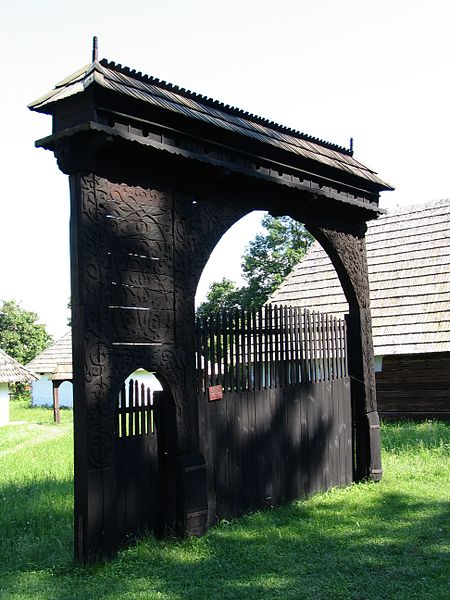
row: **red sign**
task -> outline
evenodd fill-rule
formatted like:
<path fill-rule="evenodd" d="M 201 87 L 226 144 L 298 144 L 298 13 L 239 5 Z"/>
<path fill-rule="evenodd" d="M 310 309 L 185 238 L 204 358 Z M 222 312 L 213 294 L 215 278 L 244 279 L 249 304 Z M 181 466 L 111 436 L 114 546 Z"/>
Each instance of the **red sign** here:
<path fill-rule="evenodd" d="M 214 386 L 210 386 L 208 389 L 208 393 L 210 403 L 212 401 L 221 400 L 223 397 L 222 385 L 216 385 Z"/>

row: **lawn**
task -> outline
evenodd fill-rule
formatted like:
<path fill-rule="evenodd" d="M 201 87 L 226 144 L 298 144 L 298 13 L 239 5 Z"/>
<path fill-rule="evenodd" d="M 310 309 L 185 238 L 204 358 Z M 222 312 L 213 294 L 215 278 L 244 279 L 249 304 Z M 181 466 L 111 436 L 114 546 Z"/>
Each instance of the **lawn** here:
<path fill-rule="evenodd" d="M 51 409 L 28 409 L 24 404 L 14 402 L 12 410 L 12 419 L 27 422 L 0 428 L 0 597 L 4 600 L 34 599 L 38 600 L 237 599 L 412 599 L 449 600 L 450 540 L 450 423 L 436 422 L 382 424 L 384 478 L 379 484 L 366 483 L 328 492 L 288 506 L 253 514 L 219 526 L 200 539 L 159 541 L 149 538 L 122 552 L 113 561 L 84 569 L 72 563 L 72 458 L 71 411 L 62 411 L 62 425 L 53 425 Z"/>

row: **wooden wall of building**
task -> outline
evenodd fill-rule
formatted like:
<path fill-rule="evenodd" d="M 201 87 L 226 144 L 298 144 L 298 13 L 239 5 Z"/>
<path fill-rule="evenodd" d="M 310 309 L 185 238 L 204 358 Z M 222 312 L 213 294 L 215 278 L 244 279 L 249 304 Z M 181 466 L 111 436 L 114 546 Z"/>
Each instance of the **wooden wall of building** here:
<path fill-rule="evenodd" d="M 450 352 L 437 353 L 383 356 L 382 371 L 376 374 L 377 397 L 379 414 L 383 418 L 404 416 L 411 418 L 432 417 L 450 419 Z"/>

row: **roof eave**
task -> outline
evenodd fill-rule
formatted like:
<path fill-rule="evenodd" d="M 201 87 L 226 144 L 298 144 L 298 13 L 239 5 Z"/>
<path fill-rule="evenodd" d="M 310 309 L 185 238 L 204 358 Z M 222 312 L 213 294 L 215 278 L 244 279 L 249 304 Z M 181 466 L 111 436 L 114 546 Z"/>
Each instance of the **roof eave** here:
<path fill-rule="evenodd" d="M 28 104 L 27 107 L 32 111 L 52 115 L 53 113 L 53 106 L 58 102 L 62 100 L 84 92 L 88 87 L 94 83 L 101 83 L 103 76 L 101 72 L 101 68 L 98 62 L 93 62 L 83 67 L 56 84 L 54 89 Z M 66 93 L 61 97 L 63 91 Z"/>

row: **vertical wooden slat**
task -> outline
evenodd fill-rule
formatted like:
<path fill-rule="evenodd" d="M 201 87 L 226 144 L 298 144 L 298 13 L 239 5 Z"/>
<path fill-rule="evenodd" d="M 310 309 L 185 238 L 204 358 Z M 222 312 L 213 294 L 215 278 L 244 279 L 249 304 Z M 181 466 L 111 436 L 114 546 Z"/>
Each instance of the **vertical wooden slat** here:
<path fill-rule="evenodd" d="M 261 391 L 262 387 L 262 370 L 263 366 L 262 343 L 262 327 L 261 323 L 262 319 L 262 310 L 260 309 L 254 313 L 254 319 L 255 332 L 254 341 L 255 345 L 254 349 L 255 365 L 255 390 Z"/>
<path fill-rule="evenodd" d="M 248 379 L 247 368 L 246 346 L 245 323 L 245 312 L 241 309 L 240 316 L 240 343 L 239 341 L 241 356 L 241 368 L 242 374 L 241 387 L 242 391 L 247 389 L 247 383 Z"/>
<path fill-rule="evenodd" d="M 134 399 L 135 404 L 134 411 L 134 424 L 135 428 L 134 433 L 136 436 L 139 435 L 139 384 L 138 380 L 135 380 Z"/>
<path fill-rule="evenodd" d="M 313 317 L 313 313 L 308 310 L 308 329 L 309 347 L 310 367 L 311 381 L 315 383 L 315 368 L 314 357 L 313 346 L 314 342 L 313 337 L 313 327 L 312 323 Z"/>
<path fill-rule="evenodd" d="M 222 313 L 217 313 L 215 320 L 215 335 L 216 345 L 217 367 L 217 372 L 216 385 L 223 385 L 223 367 L 222 363 L 223 351 L 222 323 Z"/>
<path fill-rule="evenodd" d="M 309 359 L 309 341 L 308 337 L 307 316 L 307 312 L 305 309 L 302 314 L 302 335 L 303 339 L 304 359 L 305 382 L 310 382 L 311 380 L 310 376 Z"/>
<path fill-rule="evenodd" d="M 284 385 L 283 378 L 283 339 L 282 335 L 283 327 L 283 315 L 282 306 L 277 305 L 276 308 L 278 317 L 277 330 L 277 347 L 278 351 L 277 370 L 277 387 L 281 387 Z"/>
<path fill-rule="evenodd" d="M 321 381 L 326 381 L 327 378 L 326 373 L 326 330 L 325 326 L 326 316 L 322 313 L 320 316 L 320 329 L 321 351 Z"/>
<path fill-rule="evenodd" d="M 228 383 L 228 388 L 230 392 L 234 392 L 235 376 L 235 371 L 234 348 L 234 328 L 233 313 L 229 312 L 227 315 L 228 346 L 228 366 L 229 370 Z"/>
<path fill-rule="evenodd" d="M 196 319 L 195 324 L 195 354 L 196 358 L 197 390 L 199 393 L 202 388 L 202 376 L 201 353 L 201 328 L 200 319 Z"/>
<path fill-rule="evenodd" d="M 203 373 L 202 382 L 202 389 L 206 392 L 208 385 L 209 375 L 208 370 L 209 366 L 208 355 L 208 345 L 207 322 L 207 318 L 208 317 L 204 316 L 201 321 L 201 325 L 202 329 L 201 334 L 201 354 L 200 359 L 202 362 L 202 375 Z"/>
<path fill-rule="evenodd" d="M 296 336 L 296 344 L 297 348 L 296 353 L 296 358 L 299 364 L 300 370 L 300 380 L 303 384 L 306 380 L 305 365 L 305 357 L 303 347 L 303 330 L 302 332 L 303 322 L 302 313 L 300 307 L 295 307 L 294 317 Z M 298 365 L 297 367 L 297 373 L 298 371 Z"/>
<path fill-rule="evenodd" d="M 297 382 L 295 364 L 296 364 L 295 357 L 295 340 L 294 317 L 294 311 L 293 307 L 289 307 L 288 311 L 290 347 L 289 354 L 290 352 L 289 361 L 288 377 L 290 385 L 295 385 Z"/>
<path fill-rule="evenodd" d="M 253 328 L 253 311 L 249 310 L 247 314 L 246 322 L 247 332 L 247 352 L 248 374 L 248 390 L 250 391 L 254 389 L 254 369 L 253 344 L 252 342 L 254 338 Z"/>
<path fill-rule="evenodd" d="M 209 337 L 210 359 L 210 375 L 211 373 L 210 381 L 211 381 L 210 385 L 216 385 L 216 352 L 215 321 L 215 315 L 211 315 L 209 319 Z"/>
<path fill-rule="evenodd" d="M 332 443 L 330 457 L 330 470 L 332 474 L 332 478 L 330 482 L 331 486 L 337 486 L 340 484 L 339 473 L 339 438 L 340 434 L 339 411 L 339 407 L 340 387 L 343 382 L 338 382 L 339 386 L 336 390 L 335 384 L 331 381 L 332 390 L 333 390 L 331 407 L 332 429 Z"/>
<path fill-rule="evenodd" d="M 147 387 L 146 391 L 145 414 L 145 435 L 149 435 L 153 433 L 153 429 L 152 424 L 153 420 L 152 409 L 153 411 L 152 402 L 152 393 L 149 387 Z"/>
<path fill-rule="evenodd" d="M 299 306 L 295 307 L 294 316 L 295 338 L 296 349 L 295 353 L 298 364 L 297 368 L 297 372 L 299 372 L 299 378 L 298 382 L 304 382 L 305 380 L 304 358 L 303 349 L 302 319 L 302 312 Z"/>
<path fill-rule="evenodd" d="M 283 329 L 284 343 L 284 385 L 288 387 L 290 380 L 289 374 L 290 360 L 290 334 L 289 319 L 288 308 L 285 306 L 283 309 L 283 319 L 284 325 Z"/>
<path fill-rule="evenodd" d="M 312 373 L 311 354 L 311 347 L 310 324 L 310 314 L 308 310 L 304 310 L 304 327 L 305 349 L 306 361 L 307 377 L 307 381 L 309 382 L 313 381 Z"/>
<path fill-rule="evenodd" d="M 294 312 L 294 324 L 296 344 L 296 350 L 295 354 L 296 358 L 296 363 L 297 383 L 304 382 L 304 357 L 302 345 L 303 338 L 302 333 L 301 325 L 302 321 L 301 315 L 301 311 L 299 307 L 295 307 Z"/>
<path fill-rule="evenodd" d="M 335 378 L 339 378 L 338 365 L 339 367 L 338 358 L 338 353 L 339 349 L 338 344 L 337 325 L 338 321 L 335 317 L 333 320 L 333 332 L 334 354 L 334 364 Z"/>
<path fill-rule="evenodd" d="M 341 378 L 340 369 L 340 355 L 339 357 L 340 350 L 339 329 L 339 319 L 335 318 L 335 333 L 336 355 L 336 368 L 337 378 Z"/>
<path fill-rule="evenodd" d="M 343 338 L 344 344 L 344 369 L 345 377 L 348 377 L 348 350 L 347 329 L 347 323 L 344 319 L 343 324 L 343 330 L 344 334 Z"/>
<path fill-rule="evenodd" d="M 128 408 L 127 413 L 128 419 L 127 417 L 128 424 L 127 428 L 128 436 L 132 437 L 134 433 L 133 418 L 134 396 L 134 381 L 130 380 L 129 385 Z"/>
<path fill-rule="evenodd" d="M 284 321 L 284 315 L 283 306 L 278 306 L 279 315 L 278 332 L 279 360 L 278 375 L 279 387 L 284 387 L 285 383 L 284 378 Z"/>
<path fill-rule="evenodd" d="M 127 422 L 126 417 L 127 419 L 126 408 L 126 385 L 127 384 L 123 383 L 120 394 L 120 437 L 126 437 L 127 433 Z"/>
<path fill-rule="evenodd" d="M 330 351 L 330 363 L 331 379 L 336 379 L 335 360 L 335 355 L 334 332 L 334 318 L 330 316 L 329 323 L 330 328 L 329 329 Z"/>
<path fill-rule="evenodd" d="M 330 333 L 330 319 L 329 315 L 326 315 L 326 356 L 327 379 L 329 382 L 332 378 L 331 371 L 332 371 L 331 366 L 331 356 Z"/>
<path fill-rule="evenodd" d="M 274 387 L 279 387 L 280 382 L 279 381 L 279 370 L 280 372 L 279 365 L 279 306 L 275 305 L 274 308 L 274 347 L 275 351 L 274 356 L 275 367 L 274 378 Z"/>
<path fill-rule="evenodd" d="M 221 402 L 225 402 L 226 408 L 227 442 L 227 447 L 226 458 L 228 462 L 229 488 L 229 517 L 234 516 L 240 512 L 241 506 L 241 498 L 243 490 L 243 484 L 241 476 L 242 468 L 242 461 L 241 448 L 242 442 L 241 437 L 242 433 L 240 412 L 242 401 L 242 395 L 229 394 Z"/>
<path fill-rule="evenodd" d="M 240 341 L 240 325 L 239 312 L 237 309 L 234 314 L 234 341 L 235 363 L 235 391 L 238 392 L 241 388 L 242 384 L 241 369 Z"/>
<path fill-rule="evenodd" d="M 319 371 L 318 348 L 318 313 L 313 310 L 312 317 L 312 327 L 313 345 L 314 367 L 314 381 L 317 382 L 319 381 Z"/>
<path fill-rule="evenodd" d="M 146 409 L 145 396 L 145 386 L 143 382 L 140 387 L 140 406 L 139 410 L 140 428 L 140 433 L 141 435 L 145 435 L 145 413 Z"/>
<path fill-rule="evenodd" d="M 340 360 L 340 365 L 341 377 L 345 377 L 345 350 L 344 335 L 345 337 L 344 329 L 345 325 L 343 320 L 339 318 L 339 327 L 340 349 L 340 353 L 341 351 Z"/>
<path fill-rule="evenodd" d="M 279 326 L 278 330 L 279 332 L 278 336 L 279 354 L 279 387 L 284 387 L 285 383 L 285 376 L 284 354 L 284 313 L 283 306 L 279 306 Z"/>
<path fill-rule="evenodd" d="M 318 381 L 318 368 L 317 357 L 316 336 L 317 338 L 316 331 L 316 318 L 317 314 L 314 310 L 310 313 L 311 317 L 311 349 L 313 358 L 312 362 L 313 370 L 313 381 L 316 382 Z"/>
<path fill-rule="evenodd" d="M 221 334 L 223 350 L 223 379 L 222 384 L 225 391 L 227 391 L 229 383 L 228 362 L 229 364 L 228 355 L 228 313 L 226 312 L 222 314 Z"/>
<path fill-rule="evenodd" d="M 342 355 L 341 332 L 341 324 L 340 319 L 337 319 L 336 324 L 336 335 L 338 351 L 337 354 L 337 367 L 338 377 L 342 379 Z"/>

